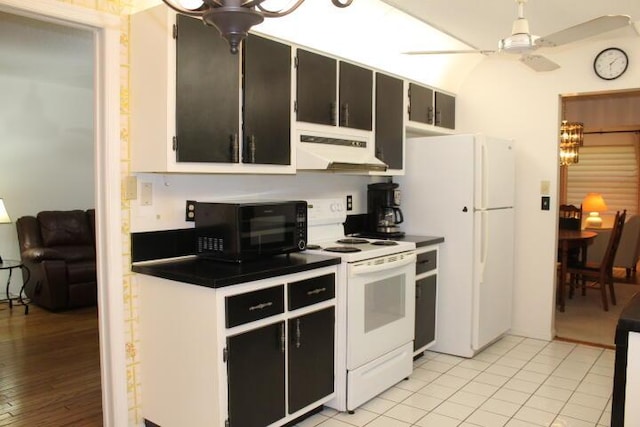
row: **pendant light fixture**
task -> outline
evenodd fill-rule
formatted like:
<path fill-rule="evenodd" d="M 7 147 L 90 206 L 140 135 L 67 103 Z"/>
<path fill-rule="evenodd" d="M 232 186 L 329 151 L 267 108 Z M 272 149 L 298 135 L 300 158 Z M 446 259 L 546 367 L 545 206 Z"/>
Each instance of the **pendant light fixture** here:
<path fill-rule="evenodd" d="M 265 17 L 281 17 L 289 14 L 297 9 L 305 0 L 295 0 L 290 7 L 279 10 L 269 10 L 264 4 L 268 0 L 161 0 L 170 8 L 180 13 L 201 18 L 206 25 L 217 27 L 222 37 L 228 41 L 231 53 L 236 54 L 243 39 L 247 37 L 250 28 L 262 22 Z M 354 0 L 331 0 L 332 4 L 337 7 L 342 8 L 349 6 Z"/>
<path fill-rule="evenodd" d="M 583 131 L 584 127 L 583 123 L 579 122 L 568 122 L 567 120 L 563 120 L 560 127 L 560 166 L 566 166 L 578 163 L 579 157 L 579 147 L 583 145 L 584 139 Z"/>

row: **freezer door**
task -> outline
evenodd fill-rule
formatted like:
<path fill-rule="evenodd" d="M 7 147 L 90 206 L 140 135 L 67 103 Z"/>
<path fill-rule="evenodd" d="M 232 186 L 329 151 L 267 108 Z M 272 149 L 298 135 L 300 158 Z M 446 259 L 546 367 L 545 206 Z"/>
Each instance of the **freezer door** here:
<path fill-rule="evenodd" d="M 478 135 L 476 141 L 476 147 L 475 151 L 476 161 L 475 204 L 476 209 L 491 209 L 509 207 L 514 207 L 515 183 L 515 153 L 512 141 Z"/>
<path fill-rule="evenodd" d="M 473 326 L 472 341 L 473 349 L 477 351 L 508 331 L 511 327 L 512 315 L 512 308 L 514 229 L 513 209 L 498 209 L 495 210 L 476 212 L 474 216 L 475 226 L 474 252 L 475 262 L 473 290 Z"/>

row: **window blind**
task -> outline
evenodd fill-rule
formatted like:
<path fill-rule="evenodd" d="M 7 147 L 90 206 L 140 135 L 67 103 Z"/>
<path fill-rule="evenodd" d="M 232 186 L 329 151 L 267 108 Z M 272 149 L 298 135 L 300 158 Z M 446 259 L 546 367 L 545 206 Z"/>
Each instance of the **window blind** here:
<path fill-rule="evenodd" d="M 578 163 L 568 167 L 567 192 L 567 200 L 569 204 L 580 205 L 588 192 L 601 192 L 609 211 L 600 214 L 613 215 L 617 211 L 627 209 L 627 217 L 638 213 L 638 147 L 635 134 L 616 134 L 617 145 L 608 144 L 604 145 L 587 145 L 585 137 L 585 146 L 580 148 Z"/>

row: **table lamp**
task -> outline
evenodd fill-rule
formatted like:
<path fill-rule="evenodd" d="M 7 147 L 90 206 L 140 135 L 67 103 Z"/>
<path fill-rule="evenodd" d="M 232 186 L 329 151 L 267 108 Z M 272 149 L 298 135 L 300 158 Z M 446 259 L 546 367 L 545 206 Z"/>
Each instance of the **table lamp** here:
<path fill-rule="evenodd" d="M 0 224 L 4 224 L 11 223 L 11 220 L 7 212 L 2 198 L 0 198 Z M 3 263 L 2 258 L 0 255 L 0 263 Z"/>
<path fill-rule="evenodd" d="M 585 224 L 587 228 L 601 228 L 602 224 L 602 219 L 599 214 L 599 213 L 607 210 L 607 207 L 600 193 L 588 193 L 584 199 L 582 203 L 582 210 L 590 213 L 586 220 Z"/>

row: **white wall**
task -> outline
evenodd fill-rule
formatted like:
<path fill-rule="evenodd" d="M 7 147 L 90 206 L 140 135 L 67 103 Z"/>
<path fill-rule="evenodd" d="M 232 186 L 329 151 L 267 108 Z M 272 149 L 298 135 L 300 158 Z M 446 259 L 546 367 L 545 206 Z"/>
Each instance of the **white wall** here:
<path fill-rule="evenodd" d="M 6 259 L 20 259 L 15 220 L 24 215 L 34 215 L 41 210 L 86 209 L 94 206 L 94 164 L 93 107 L 94 97 L 91 80 L 69 79 L 69 75 L 75 75 L 80 62 L 93 61 L 91 34 L 77 31 L 77 44 L 68 44 L 69 31 L 63 31 L 66 56 L 61 60 L 69 71 L 53 65 L 54 40 L 58 31 L 53 24 L 36 23 L 32 28 L 30 19 L 0 15 L 0 37 L 5 37 L 0 46 L 0 57 L 7 58 L 11 57 L 13 61 L 0 67 L 0 170 L 2 174 L 0 193 L 13 223 L 0 225 L 0 255 Z M 11 293 L 17 293 L 22 284 L 20 273 L 12 277 Z M 22 43 L 19 58 L 13 49 Z M 9 47 L 7 37 L 16 43 Z M 0 277 L 0 283 L 7 279 Z"/>
<path fill-rule="evenodd" d="M 558 164 L 559 95 L 565 94 L 616 90 L 640 87 L 640 44 L 637 36 L 608 40 L 596 39 L 587 43 L 581 42 L 544 54 L 562 66 L 559 70 L 547 73 L 535 73 L 517 61 L 489 57 L 476 67 L 461 87 L 457 99 L 457 125 L 460 132 L 479 132 L 516 139 L 516 225 L 514 311 L 513 333 L 546 339 L 554 337 L 553 325 L 555 301 L 554 292 L 557 224 Z M 601 50 L 610 46 L 615 46 L 625 49 L 629 56 L 630 64 L 626 74 L 617 80 L 608 82 L 594 76 L 592 65 L 594 56 Z M 541 183 L 544 179 L 551 182 L 551 211 L 540 211 Z"/>

